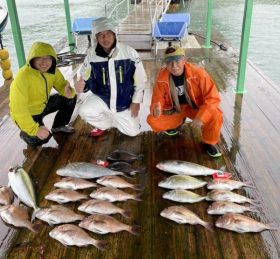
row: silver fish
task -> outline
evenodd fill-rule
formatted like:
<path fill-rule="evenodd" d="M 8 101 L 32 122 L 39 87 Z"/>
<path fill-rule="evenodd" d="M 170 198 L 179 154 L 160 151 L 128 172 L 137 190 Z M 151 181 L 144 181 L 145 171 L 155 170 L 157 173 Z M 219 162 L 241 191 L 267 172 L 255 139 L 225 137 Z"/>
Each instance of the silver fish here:
<path fill-rule="evenodd" d="M 211 190 L 207 195 L 207 199 L 205 200 L 216 201 L 227 201 L 239 203 L 245 203 L 247 202 L 254 205 L 256 205 L 258 204 L 254 201 L 246 197 L 229 191 L 217 190 Z"/>
<path fill-rule="evenodd" d="M 11 204 L 12 205 L 7 205 L 0 207 L 0 215 L 4 222 L 13 225 L 17 227 L 23 227 L 28 229 L 32 231 L 33 232 L 38 232 L 41 228 L 39 224 L 32 224 L 30 221 L 28 213 L 26 209 L 22 207 Z"/>
<path fill-rule="evenodd" d="M 125 173 L 129 175 L 136 175 L 138 173 L 144 173 L 145 169 L 145 168 L 136 167 L 126 162 L 118 161 L 116 162 L 110 163 L 108 167 L 109 168 L 115 171 L 117 171 Z"/>
<path fill-rule="evenodd" d="M 163 194 L 163 198 L 179 202 L 186 203 L 193 203 L 201 201 L 206 199 L 206 196 L 202 196 L 190 191 L 184 190 L 172 190 Z"/>
<path fill-rule="evenodd" d="M 0 188 L 0 204 L 3 205 L 8 205 L 12 203 L 14 196 L 13 198 L 13 193 L 11 189 L 11 188 L 3 186 L 1 187 Z"/>
<path fill-rule="evenodd" d="M 28 206 L 33 208 L 35 210 L 34 211 L 32 218 L 33 221 L 34 217 L 34 216 L 36 212 L 39 208 L 37 205 L 36 200 L 34 188 L 31 180 L 29 176 L 26 171 L 22 168 L 20 167 L 16 167 L 18 168 L 12 168 L 10 169 L 8 174 L 9 184 L 10 184 L 13 191 L 17 196 L 19 199 L 21 201 Z"/>
<path fill-rule="evenodd" d="M 131 199 L 139 201 L 141 201 L 140 196 L 142 194 L 133 194 L 127 193 L 121 190 L 115 189 L 117 188 L 107 187 L 103 187 L 97 189 L 90 194 L 91 199 L 92 198 L 109 201 L 110 202 L 121 201 L 125 201 Z"/>
<path fill-rule="evenodd" d="M 99 200 L 91 199 L 93 200 L 89 200 L 81 204 L 78 208 L 78 210 L 91 214 L 92 214 L 96 213 L 109 215 L 118 213 L 127 218 L 129 217 L 129 211 L 118 207 L 115 205 L 107 201 Z"/>
<path fill-rule="evenodd" d="M 128 151 L 122 150 L 118 150 L 118 149 L 114 151 L 108 156 L 107 155 L 107 160 L 112 161 L 116 161 L 131 162 L 136 161 L 134 160 L 139 160 L 143 158 L 143 155 L 138 155 L 134 153 Z"/>
<path fill-rule="evenodd" d="M 228 179 L 216 179 L 208 183 L 207 188 L 211 190 L 215 189 L 218 190 L 226 190 L 230 191 L 235 189 L 239 189 L 242 187 L 249 187 L 253 188 L 254 187 L 250 185 L 246 182 L 244 182 Z"/>
<path fill-rule="evenodd" d="M 94 187 L 98 186 L 97 185 L 97 184 L 86 180 L 84 179 L 77 178 L 73 177 L 67 177 L 63 178 L 59 181 L 54 184 L 55 187 L 60 188 L 74 190 L 84 189 Z"/>
<path fill-rule="evenodd" d="M 183 206 L 171 206 L 169 207 L 164 209 L 160 214 L 161 216 L 167 218 L 176 222 L 180 224 L 190 224 L 194 225 L 195 224 L 199 224 L 203 226 L 207 229 L 211 231 L 213 231 L 213 228 L 212 223 L 208 223 L 202 220 L 194 213 L 185 207 Z"/>
<path fill-rule="evenodd" d="M 218 172 L 222 172 L 221 170 L 213 169 L 197 164 L 185 161 L 177 160 L 168 160 L 160 162 L 155 166 L 159 169 L 166 172 L 177 174 L 195 176 L 207 175 L 211 175 Z"/>
<path fill-rule="evenodd" d="M 49 208 L 43 208 L 39 210 L 36 214 L 36 217 L 41 220 L 46 222 L 50 225 L 65 223 L 71 223 L 69 222 L 79 221 L 84 219 L 84 216 L 76 213 L 70 209 L 60 205 L 53 205 Z"/>
<path fill-rule="evenodd" d="M 82 247 L 90 245 L 94 246 L 100 250 L 105 250 L 105 246 L 107 242 L 103 240 L 96 240 L 90 237 L 84 230 L 77 226 L 72 224 L 64 224 L 56 227 L 52 230 L 49 233 L 50 236 L 55 239 L 62 243 L 63 245 L 68 246 L 75 246 Z"/>
<path fill-rule="evenodd" d="M 215 224 L 216 226 L 217 227 L 222 228 L 240 233 L 255 232 L 260 232 L 264 230 L 276 230 L 280 228 L 274 224 L 265 224 L 257 221 L 249 217 L 239 214 L 229 213 L 219 217 Z"/>
<path fill-rule="evenodd" d="M 142 189 L 141 185 L 137 184 L 132 184 L 128 182 L 122 178 L 118 176 L 104 176 L 102 177 L 97 179 L 96 181 L 97 183 L 107 187 L 118 188 L 131 188 L 136 190 L 140 190 Z"/>
<path fill-rule="evenodd" d="M 87 199 L 88 197 L 87 195 L 81 194 L 78 192 L 73 190 L 61 189 L 55 189 L 45 196 L 45 199 L 49 200 L 54 201 L 60 204 L 69 202 L 73 202 L 78 201 L 83 199 Z"/>
<path fill-rule="evenodd" d="M 257 209 L 255 207 L 249 206 L 245 206 L 237 204 L 232 202 L 224 201 L 216 201 L 209 206 L 207 210 L 207 213 L 213 215 L 220 215 L 228 213 L 244 213 L 245 211 L 256 212 L 257 212 Z"/>
<path fill-rule="evenodd" d="M 158 183 L 158 186 L 161 187 L 169 189 L 196 189 L 204 186 L 208 183 L 200 180 L 190 176 L 184 175 L 174 175 L 163 180 Z"/>
<path fill-rule="evenodd" d="M 138 235 L 140 227 L 135 225 L 136 226 L 131 226 L 123 223 L 119 221 L 111 216 L 99 214 L 94 214 L 90 216 L 89 216 L 79 223 L 79 226 L 95 233 L 102 234 L 112 233 L 116 233 L 122 231 L 126 231 L 134 235 Z"/>
<path fill-rule="evenodd" d="M 98 178 L 107 175 L 125 175 L 124 173 L 120 172 L 114 171 L 108 168 L 96 165 L 91 163 L 81 162 L 73 162 L 75 163 L 70 163 L 64 167 L 60 169 L 57 170 L 56 173 L 61 176 L 69 176 L 79 178 L 89 179 Z"/>

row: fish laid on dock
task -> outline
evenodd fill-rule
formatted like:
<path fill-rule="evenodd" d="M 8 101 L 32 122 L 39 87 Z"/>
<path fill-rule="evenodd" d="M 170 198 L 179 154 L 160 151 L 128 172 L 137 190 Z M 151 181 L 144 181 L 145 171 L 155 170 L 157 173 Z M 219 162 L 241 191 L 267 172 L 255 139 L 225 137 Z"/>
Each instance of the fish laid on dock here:
<path fill-rule="evenodd" d="M 143 155 L 138 155 L 132 152 L 127 151 L 123 150 L 114 150 L 108 157 L 107 155 L 107 160 L 110 161 L 119 161 L 128 162 L 128 163 L 132 162 L 136 160 L 141 160 L 143 157 Z"/>
<path fill-rule="evenodd" d="M 207 229 L 211 231 L 213 231 L 213 228 L 212 223 L 208 223 L 202 220 L 194 213 L 190 210 L 183 206 L 171 206 L 169 207 L 164 209 L 160 214 L 161 216 L 174 221 L 180 224 L 190 224 L 194 225 L 195 224 L 199 224 L 203 226 Z"/>
<path fill-rule="evenodd" d="M 91 182 L 84 179 L 72 177 L 67 177 L 63 178 L 59 181 L 54 184 L 55 187 L 65 189 L 76 190 L 90 188 L 95 187 L 98 185 L 95 183 Z"/>
<path fill-rule="evenodd" d="M 257 212 L 257 209 L 255 207 L 251 206 L 245 206 L 231 202 L 227 201 L 218 201 L 214 202 L 208 207 L 207 212 L 208 214 L 215 215 L 220 215 L 228 213 L 244 213 L 245 211 L 256 212 Z"/>
<path fill-rule="evenodd" d="M 91 198 L 103 200 L 111 202 L 120 201 L 125 201 L 130 199 L 138 201 L 141 201 L 141 193 L 135 194 L 131 194 L 115 188 L 109 187 L 101 187 L 103 188 L 99 188 L 92 192 L 90 195 Z"/>
<path fill-rule="evenodd" d="M 211 190 L 217 189 L 215 190 L 226 190 L 230 191 L 235 189 L 239 189 L 243 187 L 248 187 L 252 188 L 254 187 L 246 182 L 244 182 L 228 179 L 216 179 L 208 183 L 207 188 Z"/>
<path fill-rule="evenodd" d="M 33 232 L 37 232 L 40 230 L 41 226 L 38 224 L 32 224 L 29 218 L 28 212 L 25 208 L 11 204 L 12 205 L 7 205 L 0 207 L 0 215 L 4 222 L 5 222 L 14 226 L 19 227 L 23 227 L 28 229 L 32 231 Z"/>
<path fill-rule="evenodd" d="M 46 222 L 50 225 L 51 225 L 74 222 L 75 221 L 79 221 L 83 220 L 85 216 L 81 215 L 80 215 L 76 213 L 70 209 L 64 206 L 58 205 L 53 205 L 49 208 L 42 208 L 36 213 L 36 217 L 41 220 Z"/>
<path fill-rule="evenodd" d="M 8 205 L 12 203 L 14 197 L 11 188 L 5 186 L 1 186 L 3 187 L 0 187 L 0 205 Z"/>
<path fill-rule="evenodd" d="M 96 181 L 97 183 L 107 187 L 120 188 L 129 188 L 137 190 L 141 190 L 142 189 L 141 185 L 137 184 L 132 184 L 128 182 L 122 178 L 118 176 L 104 176 L 102 177 L 97 179 Z"/>
<path fill-rule="evenodd" d="M 277 230 L 280 228 L 279 227 L 272 223 L 273 224 L 265 224 L 257 221 L 249 217 L 239 214 L 229 213 L 217 218 L 219 219 L 215 222 L 216 227 L 222 228 L 240 233 L 255 232 L 260 232 L 264 230 Z"/>
<path fill-rule="evenodd" d="M 56 227 L 52 230 L 49 233 L 50 236 L 55 239 L 62 243 L 63 245 L 68 246 L 75 246 L 82 247 L 90 245 L 94 246 L 100 250 L 105 250 L 105 246 L 107 242 L 103 240 L 96 240 L 90 237 L 84 230 L 77 226 L 72 224 L 64 224 Z"/>
<path fill-rule="evenodd" d="M 206 196 L 202 196 L 190 191 L 184 190 L 180 190 L 172 190 L 167 192 L 163 194 L 163 198 L 179 202 L 186 203 L 195 203 L 206 199 Z"/>
<path fill-rule="evenodd" d="M 219 172 L 223 172 L 220 170 L 212 169 L 201 165 L 185 161 L 177 160 L 166 160 L 161 162 L 160 162 L 155 166 L 159 169 L 166 172 L 182 175 L 198 176 L 207 175 L 214 175 L 212 174 Z"/>
<path fill-rule="evenodd" d="M 32 217 L 32 221 L 36 212 L 39 208 L 36 203 L 36 198 L 34 188 L 31 180 L 28 174 L 24 169 L 20 167 L 15 167 L 17 168 L 12 168 L 10 169 L 8 174 L 9 184 L 10 184 L 13 191 L 17 196 L 19 199 L 21 201 L 26 205 L 33 208 L 34 212 Z"/>
<path fill-rule="evenodd" d="M 119 213 L 120 214 L 126 218 L 128 218 L 130 213 L 129 212 L 129 211 L 118 207 L 112 203 L 107 201 L 93 199 L 91 200 L 86 201 L 79 206 L 78 209 L 79 210 L 86 213 L 91 214 L 97 213 L 102 214 L 110 215 Z"/>
<path fill-rule="evenodd" d="M 83 199 L 87 199 L 88 197 L 87 195 L 81 194 L 78 192 L 73 190 L 61 189 L 56 189 L 52 191 L 45 196 L 45 199 L 57 202 L 57 203 L 61 204 L 65 203 L 78 201 Z"/>
<path fill-rule="evenodd" d="M 145 169 L 146 168 L 142 168 L 133 166 L 129 163 L 121 161 L 117 161 L 117 162 L 110 163 L 108 167 L 110 169 L 128 174 L 129 175 L 135 175 L 139 173 L 144 173 Z"/>
<path fill-rule="evenodd" d="M 214 201 L 227 201 L 239 203 L 245 203 L 247 202 L 254 205 L 258 205 L 256 204 L 258 203 L 246 197 L 229 191 L 217 190 L 211 190 L 207 195 L 207 200 Z"/>
<path fill-rule="evenodd" d="M 90 179 L 97 178 L 108 175 L 126 175 L 122 172 L 118 172 L 105 167 L 99 166 L 91 163 L 81 162 L 72 162 L 74 163 L 70 163 L 64 167 L 57 170 L 56 173 L 61 176 L 69 176 L 79 178 Z"/>
<path fill-rule="evenodd" d="M 140 226 L 135 226 L 137 225 L 131 226 L 123 223 L 119 221 L 111 216 L 98 214 L 94 214 L 90 216 L 89 216 L 79 223 L 79 226 L 88 230 L 95 233 L 100 234 L 115 233 L 123 231 L 126 231 L 134 235 L 138 235 L 139 234 Z"/>
<path fill-rule="evenodd" d="M 163 180 L 158 183 L 158 186 L 161 187 L 169 189 L 196 189 L 204 186 L 208 183 L 206 182 L 193 177 L 185 175 L 174 175 Z"/>

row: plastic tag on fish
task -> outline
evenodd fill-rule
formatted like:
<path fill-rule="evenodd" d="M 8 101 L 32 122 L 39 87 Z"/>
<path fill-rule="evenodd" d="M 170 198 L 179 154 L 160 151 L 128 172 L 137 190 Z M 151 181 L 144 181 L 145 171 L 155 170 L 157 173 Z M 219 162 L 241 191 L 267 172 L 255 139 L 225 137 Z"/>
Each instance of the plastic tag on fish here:
<path fill-rule="evenodd" d="M 93 160 L 92 163 L 103 167 L 106 167 L 110 164 L 108 163 L 110 162 L 106 161 L 100 159 L 96 159 L 98 160 Z"/>
<path fill-rule="evenodd" d="M 231 176 L 231 173 L 227 172 L 217 172 L 212 175 L 213 177 L 213 179 L 227 179 L 231 178 L 232 174 Z"/>

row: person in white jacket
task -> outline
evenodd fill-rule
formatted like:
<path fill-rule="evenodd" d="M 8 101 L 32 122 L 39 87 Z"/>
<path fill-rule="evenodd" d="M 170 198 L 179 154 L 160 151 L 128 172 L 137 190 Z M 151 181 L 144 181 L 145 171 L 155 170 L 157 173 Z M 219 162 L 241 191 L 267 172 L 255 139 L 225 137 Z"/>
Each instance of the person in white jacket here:
<path fill-rule="evenodd" d="M 93 23 L 93 35 L 97 42 L 89 49 L 83 65 L 78 74 L 78 81 L 75 87 L 78 93 L 86 92 L 90 90 L 91 92 L 88 97 L 79 109 L 79 116 L 94 127 L 90 134 L 92 136 L 98 136 L 103 134 L 107 129 L 115 127 L 121 132 L 129 136 L 135 136 L 141 133 L 139 116 L 140 104 L 142 102 L 146 80 L 146 74 L 141 60 L 135 49 L 125 44 L 118 42 L 113 23 L 110 19 L 104 18 L 100 18 Z"/>

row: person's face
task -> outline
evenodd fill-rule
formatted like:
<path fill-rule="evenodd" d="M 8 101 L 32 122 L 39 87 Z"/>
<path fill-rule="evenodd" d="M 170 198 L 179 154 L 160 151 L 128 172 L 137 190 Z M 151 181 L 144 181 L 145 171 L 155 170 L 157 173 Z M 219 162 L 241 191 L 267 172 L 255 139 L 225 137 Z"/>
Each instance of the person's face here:
<path fill-rule="evenodd" d="M 99 32 L 101 33 L 96 34 L 96 38 L 98 42 L 107 53 L 109 53 L 111 50 L 115 40 L 115 34 L 110 30 L 106 30 L 108 31 Z"/>
<path fill-rule="evenodd" d="M 185 58 L 183 57 L 181 58 L 180 59 L 166 62 L 166 66 L 168 71 L 173 75 L 175 76 L 179 76 L 183 74 L 184 70 Z"/>
<path fill-rule="evenodd" d="M 52 64 L 52 57 L 48 56 L 41 56 L 43 57 L 38 57 L 34 58 L 33 62 L 33 66 L 42 73 L 45 73 L 46 72 L 51 68 Z"/>

